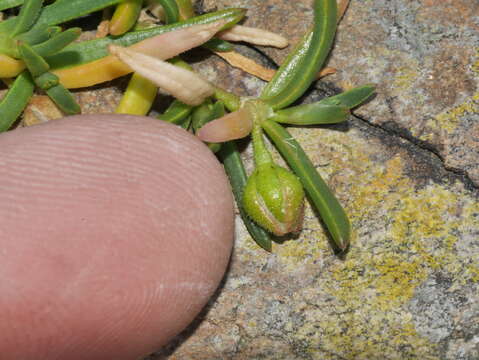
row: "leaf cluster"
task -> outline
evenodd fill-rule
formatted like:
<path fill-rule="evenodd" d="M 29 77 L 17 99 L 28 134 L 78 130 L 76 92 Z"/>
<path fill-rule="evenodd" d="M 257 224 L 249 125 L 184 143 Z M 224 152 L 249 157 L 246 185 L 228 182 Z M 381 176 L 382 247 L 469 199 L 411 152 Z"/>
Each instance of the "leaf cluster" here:
<path fill-rule="evenodd" d="M 242 218 L 253 239 L 265 250 L 271 251 L 275 226 L 264 222 L 267 217 L 281 228 L 281 233 L 295 230 L 301 218 L 303 190 L 323 220 L 336 248 L 343 252 L 349 247 L 351 226 L 344 210 L 300 145 L 283 125 L 316 125 L 337 123 L 347 120 L 352 109 L 366 101 L 375 92 L 372 85 L 358 87 L 312 104 L 291 106 L 308 89 L 323 67 L 334 41 L 338 17 L 336 0 L 314 0 L 314 24 L 290 53 L 256 100 L 245 100 L 212 85 L 213 95 L 201 100 L 201 105 L 189 105 L 176 99 L 158 118 L 182 127 L 198 135 L 222 161 L 229 178 Z M 37 89 L 46 93 L 66 115 L 79 113 L 81 109 L 67 88 L 90 86 L 133 72 L 119 55 L 109 54 L 109 47 L 122 55 L 121 46 L 146 52 L 138 56 L 129 50 L 133 57 L 144 58 L 158 54 L 143 44 L 150 39 L 159 39 L 157 45 L 161 45 L 161 36 L 207 24 L 221 24 L 221 30 L 232 28 L 245 16 L 244 9 L 227 9 L 195 17 L 191 0 L 149 0 L 149 6 L 159 6 L 163 24 L 144 28 L 138 26 L 139 13 L 146 4 L 144 0 L 58 0 L 45 3 L 41 0 L 0 0 L 0 11 L 10 9 L 18 12 L 0 23 L 0 78 L 15 78 L 6 95 L 0 102 L 0 131 L 8 130 L 20 115 Z M 150 70 L 140 73 L 143 67 L 139 64 L 118 107 L 117 112 L 141 115 L 147 114 L 155 99 L 159 84 L 147 75 L 160 60 L 151 61 Z M 78 28 L 62 29 L 59 25 L 97 11 L 114 9 L 109 24 L 110 35 L 89 41 L 76 42 L 82 31 Z M 249 180 L 234 140 L 252 134 L 257 170 Z M 267 135 L 290 167 L 294 175 L 274 164 L 267 148 L 263 142 L 263 134 Z M 210 39 L 202 46 L 213 51 L 231 52 L 234 45 L 218 36 Z M 178 57 L 173 57 L 166 68 L 180 67 L 193 75 L 191 67 Z M 248 28 L 243 34 L 266 34 Z M 189 48 L 179 47 L 174 56 Z M 248 200 L 244 199 L 244 188 L 248 188 Z M 287 178 L 288 188 L 280 183 Z M 295 200 L 282 201 L 276 202 L 275 198 Z M 253 181 L 261 186 L 247 186 Z M 285 218 L 292 227 L 285 225 Z"/>

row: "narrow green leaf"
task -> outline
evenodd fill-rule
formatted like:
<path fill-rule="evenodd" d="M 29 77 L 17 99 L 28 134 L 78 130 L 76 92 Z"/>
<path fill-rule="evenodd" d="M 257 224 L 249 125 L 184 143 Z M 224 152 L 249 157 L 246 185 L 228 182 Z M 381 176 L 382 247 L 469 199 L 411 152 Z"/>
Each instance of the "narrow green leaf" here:
<path fill-rule="evenodd" d="M 183 103 L 178 100 L 174 100 L 170 105 L 164 114 L 158 115 L 158 119 L 178 125 L 182 124 L 186 118 L 188 118 L 192 111 L 194 107 Z"/>
<path fill-rule="evenodd" d="M 241 158 L 234 142 L 232 141 L 224 143 L 218 154 L 223 163 L 226 172 L 229 178 L 237 205 L 244 223 L 248 231 L 257 244 L 265 250 L 269 252 L 272 250 L 272 241 L 268 232 L 263 229 L 252 221 L 245 212 L 242 206 L 242 201 L 243 191 L 247 181 L 247 176 Z"/>
<path fill-rule="evenodd" d="M 30 45 L 34 45 L 46 41 L 51 37 L 57 33 L 57 27 L 50 27 L 44 24 L 45 25 L 35 26 L 27 32 L 19 35 L 14 38 L 19 41 L 28 43 Z M 62 31 L 58 27 L 58 32 Z"/>
<path fill-rule="evenodd" d="M 89 14 L 119 3 L 124 0 L 56 0 L 55 2 L 43 8 L 37 21 L 36 25 L 44 24 L 51 25 L 57 25 Z M 0 23 L 0 32 L 8 32 L 13 30 L 19 17 L 15 17 L 6 20 Z"/>
<path fill-rule="evenodd" d="M 316 103 L 303 105 L 292 107 L 282 110 L 278 110 L 270 119 L 280 123 L 295 125 L 307 125 L 330 124 L 338 123 L 347 120 L 350 114 L 348 107 L 337 105 L 328 105 L 317 102 Z"/>
<path fill-rule="evenodd" d="M 195 108 L 194 109 L 192 113 L 192 128 L 195 134 L 204 124 L 205 124 L 213 119 L 212 116 L 212 112 L 211 105 L 210 101 L 205 101 L 204 103 L 200 105 Z"/>
<path fill-rule="evenodd" d="M 191 122 L 191 116 L 189 116 L 185 118 L 181 123 L 177 124 L 177 125 L 186 130 L 188 130 L 190 128 Z"/>
<path fill-rule="evenodd" d="M 198 24 L 207 24 L 216 22 L 223 19 L 227 22 L 225 27 L 231 27 L 242 19 L 245 13 L 244 9 L 233 8 L 219 11 L 200 16 L 181 22 L 170 25 L 153 27 L 147 29 L 129 32 L 122 36 L 118 37 L 109 37 L 71 44 L 55 55 L 45 58 L 53 69 L 57 69 L 81 64 L 96 60 L 105 56 L 109 55 L 107 48 L 109 44 L 114 44 L 122 46 L 129 46 L 145 39 L 168 32 Z"/>
<path fill-rule="evenodd" d="M 360 105 L 373 95 L 375 91 L 374 85 L 365 85 L 363 86 L 357 87 L 334 96 L 323 99 L 319 103 L 323 105 L 338 105 L 346 107 L 350 109 Z"/>
<path fill-rule="evenodd" d="M 11 34 L 12 37 L 25 32 L 30 29 L 37 19 L 40 13 L 43 4 L 43 0 L 26 0 L 21 8 L 20 12 L 16 20 L 15 26 Z"/>
<path fill-rule="evenodd" d="M 48 55 L 52 55 L 60 51 L 66 46 L 74 41 L 80 36 L 81 32 L 81 28 L 70 28 L 54 36 L 50 39 L 42 43 L 33 46 L 33 48 L 39 55 L 44 57 Z"/>
<path fill-rule="evenodd" d="M 40 16 L 38 23 L 53 25 L 61 24 L 68 21 L 73 20 L 92 13 L 117 4 L 124 0 L 57 0 L 50 5 L 45 7 Z"/>
<path fill-rule="evenodd" d="M 312 163 L 299 144 L 291 135 L 290 133 L 279 124 L 270 120 L 265 120 L 261 125 L 276 147 L 289 165 L 300 179 L 313 205 L 317 209 L 327 228 L 335 244 L 339 249 L 344 251 L 349 246 L 351 228 L 348 218 L 344 210 L 332 192 L 317 171 Z"/>
<path fill-rule="evenodd" d="M 312 30 L 304 35 L 300 42 L 288 56 L 278 70 L 273 78 L 263 90 L 260 98 L 265 101 L 275 109 L 280 109 L 289 105 L 299 98 L 315 79 L 317 74 L 323 65 L 332 46 L 336 30 L 337 16 L 337 7 L 336 0 L 314 0 L 314 25 Z"/>
<path fill-rule="evenodd" d="M 19 46 L 20 55 L 26 66 L 34 78 L 39 76 L 45 73 L 49 70 L 49 66 L 47 62 L 31 47 L 27 44 L 24 43 Z"/>
<path fill-rule="evenodd" d="M 60 84 L 56 85 L 45 91 L 47 94 L 64 113 L 68 115 L 72 115 L 77 114 L 81 112 L 81 108 L 75 100 L 72 94 L 65 88 Z"/>
<path fill-rule="evenodd" d="M 17 77 L 5 96 L 0 102 L 0 133 L 8 130 L 20 115 L 28 103 L 33 94 L 34 88 L 34 84 L 30 75 L 26 70 Z"/>
<path fill-rule="evenodd" d="M 165 17 L 165 21 L 167 24 L 171 24 L 176 23 L 179 19 L 179 9 L 177 4 L 175 0 L 154 0 L 157 2 L 162 6 L 164 11 Z"/>
<path fill-rule="evenodd" d="M 198 107 L 193 111 L 192 118 L 192 127 L 195 132 L 207 123 L 211 121 L 220 117 L 224 116 L 225 112 L 224 104 L 219 101 L 213 104 L 209 104 L 206 102 Z"/>
<path fill-rule="evenodd" d="M 15 7 L 20 5 L 23 4 L 24 0 L 0 0 L 0 11 L 1 11 Z"/>

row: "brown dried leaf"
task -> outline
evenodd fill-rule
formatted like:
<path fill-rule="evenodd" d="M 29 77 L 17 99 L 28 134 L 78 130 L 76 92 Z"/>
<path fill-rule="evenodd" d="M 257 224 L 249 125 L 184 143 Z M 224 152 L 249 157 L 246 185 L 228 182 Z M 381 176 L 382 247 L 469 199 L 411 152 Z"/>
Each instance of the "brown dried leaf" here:
<path fill-rule="evenodd" d="M 96 38 L 103 38 L 107 36 L 109 33 L 110 20 L 102 20 L 99 25 L 98 25 L 96 34 L 95 35 Z"/>
<path fill-rule="evenodd" d="M 271 80 L 274 75 L 275 70 L 267 68 L 257 63 L 253 60 L 238 53 L 234 51 L 228 52 L 214 52 L 219 56 L 228 62 L 232 66 L 240 69 L 263 80 L 267 81 Z"/>
<path fill-rule="evenodd" d="M 267 68 L 257 63 L 253 60 L 238 53 L 234 51 L 229 52 L 214 52 L 219 56 L 228 62 L 232 66 L 240 69 L 244 71 L 265 81 L 270 81 L 273 77 L 276 71 L 272 69 Z M 328 67 L 323 69 L 319 72 L 317 77 L 318 79 L 325 76 L 335 73 L 337 70 L 333 68 Z"/>

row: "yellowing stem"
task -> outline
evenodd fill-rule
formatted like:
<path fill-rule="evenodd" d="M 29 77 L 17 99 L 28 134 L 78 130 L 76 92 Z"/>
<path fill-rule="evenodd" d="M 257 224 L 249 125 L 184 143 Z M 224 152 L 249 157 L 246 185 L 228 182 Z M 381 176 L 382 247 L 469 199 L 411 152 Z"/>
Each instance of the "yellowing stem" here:
<path fill-rule="evenodd" d="M 157 86 L 147 79 L 136 73 L 134 73 L 122 98 L 115 112 L 121 114 L 146 115 L 149 111 L 156 96 L 158 91 Z"/>

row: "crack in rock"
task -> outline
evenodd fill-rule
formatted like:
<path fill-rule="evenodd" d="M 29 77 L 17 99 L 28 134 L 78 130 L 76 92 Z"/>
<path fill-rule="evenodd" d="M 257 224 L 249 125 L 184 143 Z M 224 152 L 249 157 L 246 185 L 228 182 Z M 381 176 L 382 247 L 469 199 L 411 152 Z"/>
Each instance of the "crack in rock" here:
<path fill-rule="evenodd" d="M 443 170 L 451 175 L 452 177 L 457 179 L 463 183 L 467 189 L 476 192 L 479 188 L 469 176 L 465 170 L 447 166 L 443 157 L 438 150 L 428 143 L 411 136 L 406 135 L 407 131 L 406 129 L 394 129 L 390 127 L 385 127 L 374 123 L 357 115 L 352 115 L 356 120 L 360 121 L 366 125 L 372 127 L 381 131 L 389 136 L 399 138 L 407 142 L 418 150 L 427 152 L 435 158 L 440 163 Z"/>

